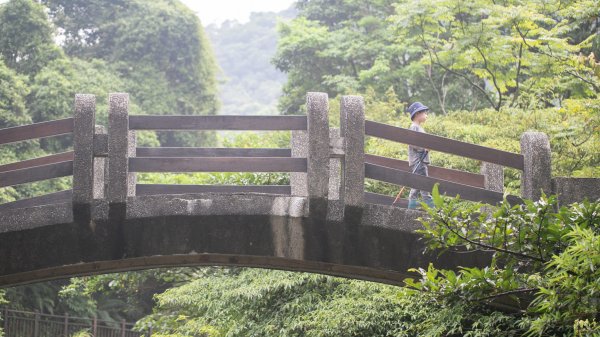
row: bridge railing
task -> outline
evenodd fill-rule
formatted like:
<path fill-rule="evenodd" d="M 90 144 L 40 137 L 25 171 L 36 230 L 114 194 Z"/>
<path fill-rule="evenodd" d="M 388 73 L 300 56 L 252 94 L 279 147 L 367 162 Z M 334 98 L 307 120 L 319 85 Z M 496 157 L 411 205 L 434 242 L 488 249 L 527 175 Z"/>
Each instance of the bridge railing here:
<path fill-rule="evenodd" d="M 433 166 L 429 167 L 429 176 L 427 177 L 411 173 L 407 161 L 371 155 L 365 155 L 365 177 L 376 180 L 417 189 L 430 191 L 435 184 L 439 184 L 440 192 L 449 195 L 460 195 L 463 199 L 494 204 L 503 200 L 503 166 L 523 170 L 524 166 L 524 159 L 523 155 L 438 136 L 366 120 L 365 125 L 365 135 L 420 147 L 477 160 L 484 162 L 484 174 L 479 174 Z M 365 197 L 367 201 L 374 203 L 391 204 L 395 198 L 369 193 Z M 514 203 L 520 202 L 520 197 L 508 195 L 507 200 Z M 496 176 L 497 182 L 493 186 L 489 182 L 491 174 Z M 485 172 L 486 168 L 495 172 Z M 407 201 L 403 200 L 402 205 Z"/>
<path fill-rule="evenodd" d="M 135 157 L 129 157 L 129 172 L 296 172 L 307 172 L 307 158 L 292 158 L 290 148 L 206 148 L 184 147 L 137 147 Z M 129 116 L 129 125 L 131 130 L 174 131 L 225 130 L 248 131 L 287 131 L 307 129 L 307 116 L 232 116 Z M 135 195 L 198 193 L 224 193 L 247 192 L 291 195 L 291 187 L 286 185 L 186 185 L 142 184 L 137 184 Z"/>
<path fill-rule="evenodd" d="M 308 101 L 319 104 L 309 104 L 307 116 L 186 116 L 170 115 L 164 116 L 128 115 L 128 94 L 110 94 L 109 99 L 108 157 L 109 164 L 107 190 L 109 204 L 124 203 L 127 196 L 142 195 L 200 193 L 235 193 L 246 192 L 291 195 L 295 190 L 297 174 L 309 177 L 318 176 L 327 176 L 327 166 L 320 166 L 324 158 L 328 158 L 327 147 L 329 138 L 326 114 L 326 96 L 317 95 Z M 307 144 L 313 151 L 299 153 L 292 148 L 218 148 L 178 147 L 136 147 L 135 131 L 201 131 L 203 130 L 268 131 L 288 131 L 307 134 Z M 278 172 L 291 173 L 292 185 L 273 185 L 269 186 L 247 185 L 187 185 L 137 184 L 136 174 L 144 172 L 167 173 L 223 172 Z M 320 184 L 310 178 L 304 180 L 306 195 L 315 199 L 327 198 Z"/>
<path fill-rule="evenodd" d="M 503 200 L 503 166 L 521 170 L 522 197 L 536 199 L 542 191 L 550 191 L 550 149 L 547 137 L 541 133 L 525 133 L 521 139 L 521 154 L 508 152 L 365 120 L 364 100 L 358 96 L 343 96 L 340 105 L 340 130 L 329 128 L 328 95 L 323 93 L 307 93 L 306 116 L 157 116 L 129 115 L 129 98 L 127 94 L 109 94 L 109 131 L 95 125 L 95 96 L 76 94 L 73 118 L 0 130 L 0 145 L 70 133 L 74 134 L 72 151 L 0 166 L 0 188 L 37 181 L 73 175 L 73 189 L 1 205 L 0 210 L 50 204 L 72 200 L 75 215 L 87 218 L 95 202 L 107 202 L 112 206 L 125 204 L 127 197 L 138 195 L 198 193 L 263 193 L 306 197 L 315 212 L 326 212 L 329 200 L 341 200 L 346 208 L 361 208 L 366 203 L 391 205 L 393 197 L 365 192 L 365 178 L 429 191 L 438 182 L 441 192 L 450 195 L 460 194 L 463 199 L 493 203 Z M 145 130 L 166 131 L 228 130 L 292 131 L 290 148 L 251 148 L 136 147 L 135 132 Z M 429 178 L 409 173 L 408 162 L 365 153 L 365 137 L 375 137 L 483 161 L 481 174 L 431 166 Z M 181 185 L 138 184 L 135 175 L 140 172 L 290 172 L 290 186 Z M 507 196 L 510 202 L 521 202 L 518 196 Z"/>
<path fill-rule="evenodd" d="M 70 176 L 73 174 L 73 166 L 74 152 L 70 151 L 11 163 L 0 165 L 0 188 L 4 188 L 24 184 L 32 183 L 45 180 Z M 73 132 L 74 124 L 74 118 L 67 118 L 58 120 L 0 129 L 0 146 L 25 141 L 69 134 Z M 72 190 L 64 190 L 39 196 L 6 203 L 0 205 L 0 210 L 29 207 L 53 203 L 70 201 L 72 196 Z"/>
<path fill-rule="evenodd" d="M 543 191 L 551 193 L 550 146 L 546 135 L 539 132 L 526 132 L 520 137 L 521 153 L 514 153 L 429 134 L 422 133 L 365 119 L 364 102 L 361 96 L 343 96 L 340 105 L 340 142 L 343 148 L 342 171 L 340 190 L 345 206 L 359 208 L 366 203 L 387 205 L 392 206 L 395 197 L 365 191 L 364 179 L 371 179 L 406 187 L 431 191 L 435 184 L 439 184 L 440 192 L 450 196 L 460 195 L 463 199 L 494 204 L 504 199 L 504 167 L 521 170 L 521 196 L 507 195 L 506 199 L 512 203 L 522 203 L 522 198 L 537 199 Z M 412 174 L 407 161 L 365 153 L 365 137 L 374 137 L 408 145 L 413 145 L 437 151 L 481 161 L 481 174 L 433 166 L 429 166 L 429 177 Z M 408 200 L 403 200 L 397 205 L 406 207 Z M 335 143 L 334 136 L 331 143 Z"/>

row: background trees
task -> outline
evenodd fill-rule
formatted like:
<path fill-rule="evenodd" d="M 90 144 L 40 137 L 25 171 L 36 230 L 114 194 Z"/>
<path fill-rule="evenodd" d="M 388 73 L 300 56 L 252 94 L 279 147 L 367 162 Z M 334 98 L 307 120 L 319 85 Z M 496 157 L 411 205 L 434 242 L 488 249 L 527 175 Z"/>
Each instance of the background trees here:
<path fill-rule="evenodd" d="M 276 26 L 278 21 L 282 20 L 287 21 L 294 17 L 296 13 L 294 7 L 278 13 L 252 13 L 247 23 L 241 23 L 234 21 L 227 21 L 219 25 L 212 24 L 205 28 L 211 41 L 220 69 L 219 97 L 222 103 L 221 114 L 278 114 L 277 101 L 281 94 L 281 86 L 286 80 L 286 76 L 272 66 L 270 62 L 276 50 L 278 38 Z"/>
<path fill-rule="evenodd" d="M 221 87 L 226 113 L 302 113 L 306 91 L 325 91 L 331 96 L 331 123 L 336 124 L 339 94 L 363 94 L 369 119 L 404 127 L 409 123 L 404 106 L 417 99 L 434 109 L 426 128 L 431 133 L 516 152 L 521 132 L 535 129 L 550 134 L 554 175 L 600 176 L 599 23 L 598 0 L 561 1 L 333 0 L 298 0 L 296 19 L 278 24 L 274 14 L 255 14 L 247 24 L 230 23 L 206 28 L 228 82 Z M 423 232 L 432 249 L 482 249 L 481 242 L 496 249 L 496 263 L 488 268 L 452 272 L 433 268 L 419 271 L 422 277 L 402 288 L 316 275 L 235 268 L 178 268 L 95 276 L 8 289 L 5 296 L 13 307 L 120 320 L 138 320 L 140 330 L 151 324 L 164 336 L 219 335 L 389 336 L 500 336 L 590 334 L 597 333 L 598 203 L 583 204 L 556 211 L 551 198 L 519 208 L 499 207 L 491 219 L 466 216 L 478 208 L 449 200 L 434 211 Z M 107 92 L 125 91 L 131 94 L 131 112 L 153 114 L 212 114 L 218 110 L 215 56 L 196 16 L 176 0 L 56 0 L 11 0 L 0 5 L 0 128 L 71 116 L 73 95 L 78 91 L 96 94 L 100 121 L 107 117 Z M 173 146 L 218 145 L 237 147 L 287 147 L 290 134 L 247 133 L 220 137 L 212 134 L 141 134 L 140 144 Z M 242 173 L 220 174 L 201 173 L 185 175 L 139 175 L 141 182 L 170 183 L 287 184 L 287 175 Z M 0 147 L 0 164 L 66 149 L 67 140 L 59 138 Z M 0 190 L 0 198 L 5 201 L 69 187 L 69 181 L 60 180 Z M 432 155 L 433 164 L 477 172 L 481 163 L 438 153 Z M 403 158 L 407 147 L 367 138 L 366 152 Z M 394 195 L 398 187 L 366 181 L 367 190 Z M 518 171 L 506 170 L 506 190 L 519 190 Z M 273 105 L 281 82 L 285 82 L 278 109 Z M 277 69 L 263 70 L 270 57 Z"/>
<path fill-rule="evenodd" d="M 391 87 L 401 101 L 428 101 L 435 111 L 443 113 L 458 109 L 474 110 L 487 107 L 497 110 L 506 106 L 529 108 L 557 106 L 566 98 L 596 97 L 599 83 L 598 78 L 591 66 L 580 55 L 598 55 L 598 39 L 593 30 L 583 33 L 582 28 L 597 27 L 597 5 L 595 1 L 581 1 L 548 3 L 544 1 L 493 2 L 485 0 L 461 1 L 432 0 L 428 1 L 374 1 L 364 2 L 318 0 L 314 1 L 299 1 L 300 16 L 290 24 L 280 24 L 281 40 L 273 64 L 290 75 L 280 102 L 281 110 L 292 113 L 299 110 L 302 102 L 301 93 L 308 87 L 333 93 L 364 92 L 368 87 L 381 94 Z"/>

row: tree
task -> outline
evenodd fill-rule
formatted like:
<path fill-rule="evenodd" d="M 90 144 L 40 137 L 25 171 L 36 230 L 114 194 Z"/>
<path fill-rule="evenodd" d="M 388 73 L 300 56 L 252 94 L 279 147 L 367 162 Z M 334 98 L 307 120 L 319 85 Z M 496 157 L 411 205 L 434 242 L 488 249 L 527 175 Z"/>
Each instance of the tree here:
<path fill-rule="evenodd" d="M 138 327 L 152 324 L 153 330 L 166 336 L 323 336 L 408 336 L 407 332 L 423 310 L 416 309 L 423 302 L 417 298 L 398 297 L 399 288 L 369 282 L 355 281 L 313 274 L 297 273 L 240 268 L 219 268 L 203 277 L 167 291 L 157 296 L 158 303 L 154 314 L 139 322 Z"/>
<path fill-rule="evenodd" d="M 298 1 L 299 17 L 288 23 L 280 23 L 279 28 L 280 38 L 277 51 L 273 61 L 277 68 L 288 74 L 288 81 L 284 87 L 279 106 L 284 113 L 290 114 L 299 112 L 304 102 L 304 96 L 307 91 L 324 91 L 333 96 L 356 91 L 361 88 L 361 72 L 374 66 L 381 55 L 391 48 L 384 20 L 393 13 L 392 1 L 373 1 L 369 2 L 349 0 L 345 1 L 317 0 L 315 1 Z M 390 87 L 391 83 L 387 82 L 384 90 Z"/>
<path fill-rule="evenodd" d="M 13 69 L 18 73 L 30 76 L 33 76 L 49 62 L 57 58 L 61 57 L 61 50 L 54 44 L 53 37 L 53 28 L 48 19 L 43 6 L 31 0 L 12 0 L 8 2 L 0 5 L 0 55 L 7 66 Z"/>
<path fill-rule="evenodd" d="M 44 1 L 50 10 L 50 16 L 58 27 L 64 30 L 65 48 L 69 55 L 86 59 L 101 59 L 118 72 L 121 78 L 125 79 L 125 91 L 129 92 L 145 114 L 163 114 L 206 115 L 215 114 L 218 108 L 215 73 L 216 65 L 211 47 L 196 14 L 176 0 L 144 1 L 140 0 L 88 1 L 62 1 Z M 161 143 L 166 146 L 209 144 L 215 140 L 206 134 L 197 135 L 165 133 L 160 135 Z"/>
<path fill-rule="evenodd" d="M 497 110 L 506 105 L 532 106 L 531 101 L 540 102 L 541 106 L 559 105 L 563 98 L 595 96 L 599 84 L 588 69 L 577 62 L 577 55 L 586 44 L 572 44 L 568 35 L 569 27 L 577 18 L 573 14 L 581 4 L 575 2 L 567 3 L 564 9 L 561 5 L 535 1 L 496 4 L 488 1 L 455 2 L 442 0 L 419 2 L 397 7 L 397 15 L 393 17 L 398 31 L 398 38 L 403 41 L 409 40 L 423 49 L 422 63 L 432 67 L 431 71 L 451 74 L 482 95 L 488 105 Z M 521 100 L 520 93 L 526 94 L 526 100 Z M 441 82 L 438 91 L 445 90 Z M 577 79 L 576 83 L 572 83 L 573 78 Z M 586 88 L 576 87 L 583 84 Z"/>
<path fill-rule="evenodd" d="M 459 271 L 439 270 L 432 266 L 427 269 L 415 270 L 422 275 L 419 281 L 408 280 L 407 284 L 416 290 L 430 294 L 450 309 L 471 306 L 505 311 L 517 318 L 517 325 L 531 335 L 544 336 L 560 336 L 567 335 L 586 336 L 600 333 L 598 318 L 600 311 L 600 303 L 597 299 L 600 288 L 598 284 L 600 261 L 600 201 L 578 203 L 556 210 L 556 197 L 545 197 L 535 202 L 526 200 L 524 205 L 510 206 L 506 201 L 499 206 L 491 208 L 491 213 L 479 211 L 481 205 L 466 205 L 457 198 L 445 201 L 434 188 L 433 195 L 436 209 L 426 207 L 430 217 L 421 219 L 425 229 L 421 231 L 428 243 L 429 248 L 435 250 L 483 251 L 493 255 L 492 265 L 484 268 L 464 268 Z M 452 322 L 431 322 L 444 325 L 447 331 L 452 324 L 462 326 L 461 320 Z M 512 336 L 508 332 L 496 336 Z"/>
<path fill-rule="evenodd" d="M 496 110 L 508 106 L 524 108 L 559 106 L 566 98 L 596 98 L 600 81 L 593 68 L 585 59 L 591 56 L 597 34 L 581 28 L 594 26 L 598 7 L 595 1 L 572 1 L 549 4 L 544 1 L 450 1 L 444 0 L 412 1 L 398 0 L 394 1 L 308 0 L 298 2 L 299 17 L 288 24 L 280 25 L 280 41 L 274 61 L 277 67 L 289 75 L 280 104 L 283 111 L 298 112 L 302 103 L 302 93 L 308 91 L 326 91 L 332 96 L 349 93 L 363 93 L 372 87 L 380 96 L 391 87 L 401 101 L 406 102 L 417 100 L 426 101 L 433 110 L 445 113 L 455 109 L 473 110 L 490 107 Z"/>

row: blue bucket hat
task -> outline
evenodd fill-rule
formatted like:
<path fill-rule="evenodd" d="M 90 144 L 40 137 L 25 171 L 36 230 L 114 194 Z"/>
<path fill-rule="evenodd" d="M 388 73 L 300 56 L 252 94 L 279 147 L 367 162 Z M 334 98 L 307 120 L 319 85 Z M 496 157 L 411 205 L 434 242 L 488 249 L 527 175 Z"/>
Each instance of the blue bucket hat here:
<path fill-rule="evenodd" d="M 411 121 L 417 113 L 422 111 L 429 110 L 429 108 L 421 103 L 422 102 L 414 102 L 408 107 L 408 111 L 410 115 Z"/>

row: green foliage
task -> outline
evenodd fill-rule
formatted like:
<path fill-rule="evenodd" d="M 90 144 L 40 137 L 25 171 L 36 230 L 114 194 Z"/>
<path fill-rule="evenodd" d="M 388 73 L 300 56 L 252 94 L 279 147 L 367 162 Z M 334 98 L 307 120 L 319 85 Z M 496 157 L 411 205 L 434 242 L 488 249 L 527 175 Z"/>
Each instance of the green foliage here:
<path fill-rule="evenodd" d="M 393 1 L 314 0 L 298 1 L 299 17 L 289 23 L 280 25 L 280 39 L 274 64 L 289 75 L 280 104 L 283 111 L 290 113 L 300 111 L 305 91 L 324 91 L 334 96 L 347 93 L 363 93 L 372 87 L 380 96 L 392 86 L 398 98 L 405 102 L 417 100 L 426 101 L 435 111 L 445 113 L 452 110 L 473 110 L 490 107 L 496 110 L 506 106 L 533 108 L 557 106 L 566 98 L 596 98 L 600 83 L 596 69 L 597 58 L 593 52 L 597 37 L 593 29 L 585 31 L 581 27 L 592 27 L 597 16 L 598 0 L 549 3 L 545 1 L 497 2 L 485 0 L 463 1 L 434 0 L 422 1 L 397 0 Z"/>
<path fill-rule="evenodd" d="M 49 62 L 62 56 L 61 50 L 54 44 L 53 37 L 53 28 L 47 17 L 43 6 L 31 0 L 12 0 L 7 3 L 0 4 L 0 58 L 2 58 L 7 66 L 24 75 L 33 76 Z"/>
<path fill-rule="evenodd" d="M 13 70 L 5 66 L 0 58 L 0 128 L 11 127 L 31 123 L 32 119 L 27 108 L 27 98 L 30 93 L 30 88 L 27 84 L 27 77 L 18 74 Z M 57 179 L 43 182 L 21 186 L 0 189 L 0 200 L 5 201 L 11 201 L 24 196 L 30 196 L 41 193 L 39 191 L 54 191 L 62 189 L 65 185 L 65 179 Z M 21 160 L 43 155 L 44 151 L 41 149 L 38 141 L 28 141 L 4 145 L 0 147 L 0 164 L 5 164 Z"/>
<path fill-rule="evenodd" d="M 128 92 L 144 114 L 176 114 L 185 115 L 214 114 L 218 107 L 216 95 L 216 66 L 212 50 L 198 18 L 193 12 L 176 0 L 144 1 L 140 0 L 88 1 L 63 1 L 42 1 L 48 6 L 51 18 L 58 27 L 64 30 L 65 49 L 69 55 L 90 61 L 96 59 L 104 60 L 124 80 L 122 91 Z M 166 146 L 187 145 L 210 145 L 213 140 L 210 133 L 198 135 L 165 133 L 160 135 L 161 143 Z"/>
<path fill-rule="evenodd" d="M 407 280 L 407 286 L 431 295 L 453 311 L 469 305 L 496 313 L 498 309 L 512 313 L 514 326 L 520 331 L 518 335 L 528 334 L 533 336 L 594 335 L 600 332 L 597 319 L 600 309 L 600 303 L 597 299 L 600 261 L 600 201 L 577 203 L 557 210 L 555 197 L 545 197 L 535 202 L 526 200 L 524 205 L 511 206 L 506 202 L 497 207 L 488 206 L 485 212 L 480 211 L 481 205 L 464 206 L 458 198 L 448 200 L 441 197 L 436 188 L 432 191 L 436 209 L 426 208 L 430 216 L 420 219 L 425 228 L 421 231 L 431 250 L 474 251 L 486 252 L 492 255 L 492 264 L 484 268 L 463 268 L 457 272 L 437 269 L 431 266 L 427 269 L 414 270 L 421 275 L 419 281 Z M 494 336 L 511 336 L 506 333 Z M 440 333 L 453 333 L 449 330 Z"/>
<path fill-rule="evenodd" d="M 249 269 L 223 269 L 213 274 L 167 291 L 157 296 L 158 305 L 154 314 L 138 323 L 148 325 L 151 321 L 155 331 L 168 335 L 173 333 L 177 336 L 381 336 L 403 336 L 407 326 L 403 321 L 416 320 L 416 312 L 411 312 L 405 305 L 416 307 L 414 300 L 398 296 L 398 288 L 366 282 L 346 280 L 319 275 Z"/>
<path fill-rule="evenodd" d="M 135 272 L 127 272 L 115 274 L 108 274 L 88 277 L 72 278 L 69 283 L 60 289 L 59 298 L 61 305 L 67 307 L 70 314 L 82 317 L 96 317 L 103 320 L 118 322 L 123 319 L 130 321 L 134 321 L 152 311 L 153 303 L 153 296 L 175 285 L 203 276 L 209 269 L 187 268 L 174 268 L 170 269 L 159 269 Z"/>
<path fill-rule="evenodd" d="M 0 290 L 0 305 L 6 304 L 8 303 L 5 298 L 4 296 L 5 294 L 5 290 L 1 289 Z M 4 336 L 3 331 L 3 330 L 0 326 L 0 337 Z M 2 315 L 0 312 L 0 320 L 2 320 Z"/>

